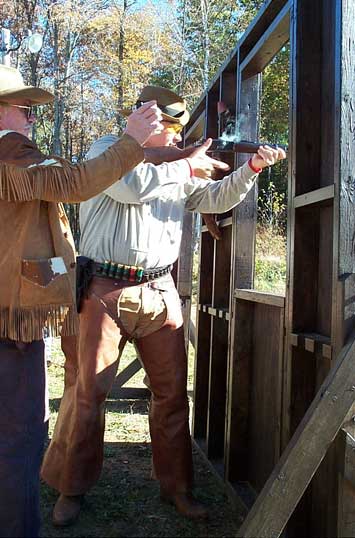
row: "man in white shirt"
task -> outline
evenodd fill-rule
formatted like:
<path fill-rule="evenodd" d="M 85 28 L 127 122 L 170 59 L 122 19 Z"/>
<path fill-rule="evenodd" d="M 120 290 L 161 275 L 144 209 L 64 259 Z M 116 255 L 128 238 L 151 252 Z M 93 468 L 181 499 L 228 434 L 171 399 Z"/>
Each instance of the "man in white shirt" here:
<path fill-rule="evenodd" d="M 114 380 L 120 356 L 127 340 L 134 340 L 149 379 L 152 395 L 149 418 L 155 476 L 159 480 L 161 497 L 175 505 L 180 514 L 192 518 L 206 517 L 208 511 L 192 495 L 193 478 L 191 444 L 188 419 L 189 409 L 186 389 L 187 365 L 180 300 L 169 270 L 179 255 L 184 210 L 221 214 L 241 202 L 254 183 L 259 171 L 285 156 L 282 151 L 264 147 L 245 165 L 220 181 L 197 178 L 197 174 L 207 177 L 217 163 L 210 161 L 210 170 L 198 170 L 208 143 L 188 158 L 158 165 L 143 163 L 103 193 L 82 204 L 80 210 L 81 238 L 80 252 L 94 261 L 94 276 L 80 314 L 79 373 L 66 388 L 52 441 L 45 458 L 41 476 L 61 493 L 54 510 L 53 520 L 58 526 L 74 522 L 80 511 L 80 499 L 98 479 L 102 465 L 105 400 Z M 184 100 L 166 88 L 145 87 L 137 102 L 144 102 L 153 96 L 162 112 L 164 130 L 147 141 L 145 147 L 175 146 L 181 139 L 180 132 L 189 117 Z M 116 141 L 117 137 L 108 135 L 95 142 L 88 153 L 88 158 L 94 158 Z M 67 356 L 76 354 L 69 348 Z"/>

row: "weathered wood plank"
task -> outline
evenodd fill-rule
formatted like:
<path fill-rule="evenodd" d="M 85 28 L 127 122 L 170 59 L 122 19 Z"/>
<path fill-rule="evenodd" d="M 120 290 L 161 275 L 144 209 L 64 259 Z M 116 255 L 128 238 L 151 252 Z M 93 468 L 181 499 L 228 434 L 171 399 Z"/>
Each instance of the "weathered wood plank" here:
<path fill-rule="evenodd" d="M 290 12 L 290 4 L 287 3 L 269 27 L 243 61 L 240 67 L 243 78 L 248 78 L 257 74 L 263 71 L 273 58 L 285 44 L 289 38 Z"/>
<path fill-rule="evenodd" d="M 122 387 L 114 388 L 114 386 L 110 392 L 110 397 L 117 399 L 128 399 L 132 400 L 149 399 L 151 394 L 149 389 L 138 387 L 137 388 L 131 387 Z"/>
<path fill-rule="evenodd" d="M 209 387 L 208 419 L 207 426 L 207 453 L 210 458 L 223 458 L 224 448 L 225 422 L 226 395 L 227 379 L 228 344 L 228 325 L 216 315 L 219 308 L 223 308 L 228 309 L 230 292 L 231 248 L 231 244 L 232 226 L 226 227 L 221 239 L 215 243 L 214 280 L 212 303 L 214 306 L 209 309 L 209 313 L 213 316 L 212 323 L 212 330 L 210 364 Z"/>
<path fill-rule="evenodd" d="M 351 0 L 342 0 L 342 26 L 341 49 L 341 73 L 339 74 L 341 82 L 341 106 L 340 129 L 340 207 L 339 264 L 338 270 L 339 276 L 346 274 L 355 273 L 355 243 L 354 239 L 355 221 L 355 169 L 354 165 L 355 159 L 355 36 L 354 26 L 355 14 L 355 2 Z"/>
<path fill-rule="evenodd" d="M 262 292 L 252 289 L 253 290 L 245 289 L 239 289 L 237 288 L 234 292 L 234 297 L 237 299 L 249 301 L 268 305 L 277 307 L 284 308 L 285 304 L 285 297 L 266 293 L 267 292 Z"/>
<path fill-rule="evenodd" d="M 223 231 L 222 239 L 216 242 L 216 259 L 215 266 L 214 285 L 213 304 L 215 308 L 222 308 L 229 309 L 230 291 L 231 258 L 231 248 L 232 226 L 228 226 Z"/>
<path fill-rule="evenodd" d="M 261 489 L 280 457 L 281 443 L 280 437 L 281 423 L 281 404 L 282 384 L 284 311 L 278 307 L 257 303 L 254 309 L 253 338 L 253 351 L 251 381 L 251 396 L 249 418 L 249 437 L 248 480 L 257 492 Z"/>
<path fill-rule="evenodd" d="M 252 333 L 254 309 L 254 305 L 248 301 L 238 303 L 233 297 L 234 289 L 238 288 L 249 289 L 253 287 L 254 250 L 256 226 L 257 206 L 257 187 L 255 187 L 238 207 L 233 210 L 232 261 L 231 284 L 231 318 L 229 333 L 228 395 L 227 404 L 227 417 L 225 447 L 226 479 L 232 482 L 239 480 L 246 480 L 248 476 L 248 421 L 250 401 L 250 381 L 252 353 Z M 242 82 L 239 72 L 238 88 L 237 117 L 239 121 L 240 136 L 252 140 L 258 138 L 259 128 L 261 80 L 259 75 Z M 237 156 L 239 166 L 249 157 L 241 154 Z"/>
<path fill-rule="evenodd" d="M 328 448 L 338 432 L 355 400 L 354 372 L 355 368 L 355 338 L 353 334 L 351 342 L 344 347 L 333 368 L 328 375 L 292 438 L 289 444 L 268 480 L 252 509 L 237 534 L 238 537 L 248 538 L 263 537 L 274 538 L 280 535 L 298 502 L 326 453 Z"/>
<path fill-rule="evenodd" d="M 226 470 L 226 478 L 231 483 L 248 480 L 249 438 L 249 427 L 250 395 L 252 364 L 253 344 L 253 324 L 255 306 L 252 302 L 246 301 L 237 302 L 233 307 L 234 319 L 231 347 L 236 358 L 229 366 L 228 391 L 228 404 L 227 409 L 228 415 L 225 448 Z"/>
<path fill-rule="evenodd" d="M 238 43 L 240 51 L 241 60 L 243 61 L 245 57 L 255 45 L 261 37 L 268 29 L 277 15 L 284 7 L 287 3 L 287 0 L 267 0 L 264 4 L 257 15 L 248 28 Z"/>
<path fill-rule="evenodd" d="M 224 228 L 232 225 L 232 217 L 228 217 L 223 219 L 218 220 L 218 227 L 220 228 Z M 203 225 L 201 229 L 201 232 L 208 232 L 208 229 L 206 225 Z"/>
<path fill-rule="evenodd" d="M 217 104 L 219 100 L 219 93 L 220 95 L 219 86 L 219 78 L 213 87 L 207 95 L 206 100 L 207 98 L 207 120 L 205 133 L 205 137 L 218 138 L 219 133 L 218 132 L 218 117 Z"/>
<path fill-rule="evenodd" d="M 310 205 L 334 199 L 334 185 L 328 185 L 330 186 L 323 187 L 319 189 L 314 190 L 301 195 L 295 196 L 293 204 L 295 208 L 303 207 L 307 205 Z"/>
<path fill-rule="evenodd" d="M 184 323 L 184 331 L 186 352 L 188 352 L 189 337 L 191 300 L 192 290 L 192 273 L 193 255 L 194 233 L 195 214 L 186 211 L 184 216 L 180 254 L 178 259 L 177 278 L 177 289 L 181 300 L 182 312 Z"/>
<path fill-rule="evenodd" d="M 291 335 L 290 342 L 293 347 L 298 347 L 303 348 L 307 351 L 311 353 L 317 352 L 321 356 L 325 358 L 331 358 L 332 354 L 331 338 L 315 333 L 297 333 L 299 334 L 292 333 Z"/>
<path fill-rule="evenodd" d="M 193 435 L 197 438 L 206 438 L 208 397 L 209 371 L 211 328 L 211 318 L 207 312 L 208 306 L 211 306 L 212 300 L 213 276 L 214 244 L 212 237 L 208 234 L 204 234 L 201 238 L 200 255 L 199 291 L 198 295 L 199 309 L 197 315 L 197 331 L 196 354 L 194 377 L 194 400 L 193 423 Z"/>
<path fill-rule="evenodd" d="M 121 387 L 133 377 L 142 367 L 140 360 L 136 358 L 122 371 L 116 376 L 114 383 L 113 388 L 116 388 Z"/>
<path fill-rule="evenodd" d="M 207 454 L 210 459 L 221 459 L 223 462 L 224 448 L 225 422 L 227 371 L 228 332 L 228 325 L 222 320 L 213 316 L 212 321 L 211 354 L 210 359 L 209 385 L 208 402 L 207 435 Z"/>
<path fill-rule="evenodd" d="M 204 136 L 206 120 L 206 113 L 205 108 L 198 116 L 195 120 L 193 124 L 185 131 L 184 136 L 184 140 L 187 146 L 188 145 L 198 140 Z M 204 99 L 204 105 L 205 103 L 205 97 Z"/>

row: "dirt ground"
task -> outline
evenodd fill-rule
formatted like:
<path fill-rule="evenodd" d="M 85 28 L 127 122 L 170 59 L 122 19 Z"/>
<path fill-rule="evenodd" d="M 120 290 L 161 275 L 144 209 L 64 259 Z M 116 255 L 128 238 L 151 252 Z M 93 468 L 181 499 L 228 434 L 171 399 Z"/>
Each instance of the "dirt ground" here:
<path fill-rule="evenodd" d="M 50 538 L 59 537 L 88 538 L 113 537 L 228 537 L 234 536 L 242 520 L 239 513 L 230 504 L 225 495 L 223 488 L 200 455 L 194 449 L 194 456 L 196 483 L 195 495 L 210 508 L 210 519 L 205 522 L 192 522 L 178 515 L 172 506 L 161 503 L 157 481 L 151 480 L 151 451 L 147 420 L 148 402 L 143 400 L 115 400 L 111 399 L 107 401 L 105 447 L 105 458 L 103 472 L 98 483 L 85 498 L 81 515 L 76 525 L 66 528 L 55 528 L 51 523 L 51 512 L 57 496 L 56 492 L 42 484 L 42 506 L 43 522 L 41 536 Z M 53 429 L 58 410 L 63 387 L 63 359 L 55 342 L 49 366 L 50 403 L 51 409 L 50 434 Z M 121 370 L 132 358 L 135 352 L 129 348 L 122 361 Z M 140 372 L 133 381 L 133 385 L 140 386 L 144 374 Z"/>

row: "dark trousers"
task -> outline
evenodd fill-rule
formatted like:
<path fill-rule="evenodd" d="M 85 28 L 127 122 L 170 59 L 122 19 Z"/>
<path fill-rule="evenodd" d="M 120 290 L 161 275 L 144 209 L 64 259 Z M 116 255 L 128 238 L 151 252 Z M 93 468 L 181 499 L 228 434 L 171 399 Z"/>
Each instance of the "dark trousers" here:
<path fill-rule="evenodd" d="M 40 523 L 39 506 L 39 471 L 47 429 L 46 376 L 43 341 L 36 341 L 26 344 L 0 339 L 0 537 L 38 537 Z"/>

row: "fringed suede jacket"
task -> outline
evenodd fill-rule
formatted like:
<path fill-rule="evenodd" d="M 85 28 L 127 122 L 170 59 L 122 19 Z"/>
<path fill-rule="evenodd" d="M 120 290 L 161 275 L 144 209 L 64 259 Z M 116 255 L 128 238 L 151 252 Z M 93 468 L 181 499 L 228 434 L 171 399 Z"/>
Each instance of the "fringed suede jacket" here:
<path fill-rule="evenodd" d="M 48 158 L 26 137 L 16 132 L 0 131 L 0 337 L 26 342 L 42 338 L 44 326 L 54 335 L 65 334 L 75 334 L 77 327 L 77 318 L 75 304 L 75 250 L 68 220 L 61 202 L 81 202 L 98 194 L 115 182 L 144 159 L 143 149 L 132 137 L 125 135 L 104 154 L 81 165 L 73 165 L 60 158 Z"/>

